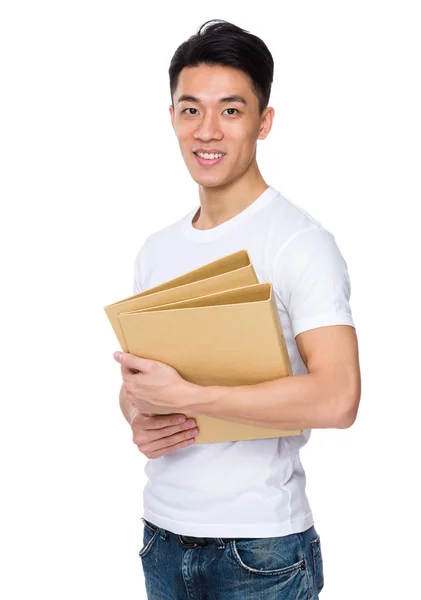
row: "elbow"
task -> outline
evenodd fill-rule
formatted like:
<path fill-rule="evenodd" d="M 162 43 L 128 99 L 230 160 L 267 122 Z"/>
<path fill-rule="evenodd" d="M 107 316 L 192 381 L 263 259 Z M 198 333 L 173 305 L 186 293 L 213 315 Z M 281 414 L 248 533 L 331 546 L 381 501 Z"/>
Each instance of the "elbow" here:
<path fill-rule="evenodd" d="M 356 419 L 356 413 L 347 413 L 347 414 L 343 416 L 341 420 L 338 423 L 336 428 L 341 429 L 347 429 L 351 427 L 354 423 Z"/>
<path fill-rule="evenodd" d="M 354 423 L 357 417 L 360 398 L 360 395 L 350 398 L 345 399 L 347 400 L 342 400 L 339 404 L 339 408 L 337 412 L 338 417 L 336 423 L 336 428 L 341 429 L 347 429 L 351 427 Z"/>
<path fill-rule="evenodd" d="M 341 429 L 349 429 L 355 422 L 357 417 L 361 394 L 361 379 L 358 371 L 354 373 L 353 377 L 348 379 L 347 383 L 341 386 L 340 392 L 338 393 L 336 405 L 337 408 L 336 413 L 336 428 Z"/>

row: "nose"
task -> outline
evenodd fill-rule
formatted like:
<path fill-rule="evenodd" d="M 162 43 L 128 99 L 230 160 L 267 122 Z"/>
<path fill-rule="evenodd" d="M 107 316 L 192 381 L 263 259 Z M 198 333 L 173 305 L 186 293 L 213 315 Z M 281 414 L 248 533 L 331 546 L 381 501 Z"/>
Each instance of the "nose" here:
<path fill-rule="evenodd" d="M 194 139 L 199 139 L 204 141 L 208 141 L 214 139 L 222 139 L 223 135 L 220 126 L 219 120 L 217 115 L 211 112 L 209 112 L 203 116 L 198 125 L 194 134 Z"/>

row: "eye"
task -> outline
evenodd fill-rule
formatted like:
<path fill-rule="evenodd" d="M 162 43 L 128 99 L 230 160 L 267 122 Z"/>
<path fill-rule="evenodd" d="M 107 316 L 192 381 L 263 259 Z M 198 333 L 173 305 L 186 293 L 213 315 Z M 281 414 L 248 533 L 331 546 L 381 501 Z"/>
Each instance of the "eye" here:
<path fill-rule="evenodd" d="M 194 110 L 192 111 L 197 111 L 197 109 L 193 107 L 189 107 L 181 111 L 184 112 L 189 111 Z M 237 114 L 239 112 L 238 109 L 232 108 L 228 108 L 223 111 L 236 111 Z M 197 113 L 195 113 L 186 113 L 192 115 Z M 231 114 L 233 113 L 229 113 L 232 115 L 230 116 L 235 116 Z"/>

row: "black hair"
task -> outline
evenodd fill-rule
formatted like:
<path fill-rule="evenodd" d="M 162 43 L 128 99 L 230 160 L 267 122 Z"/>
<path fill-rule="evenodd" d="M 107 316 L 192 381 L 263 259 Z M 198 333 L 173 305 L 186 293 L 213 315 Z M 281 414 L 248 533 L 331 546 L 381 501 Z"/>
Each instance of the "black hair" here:
<path fill-rule="evenodd" d="M 258 98 L 260 116 L 268 105 L 273 77 L 274 63 L 273 58 L 268 48 L 260 38 L 233 24 L 223 20 L 213 19 L 202 24 L 196 33 L 178 47 L 173 56 L 169 68 L 170 89 L 172 104 L 174 93 L 178 83 L 179 75 L 183 68 L 197 66 L 202 64 L 212 66 L 216 65 L 232 67 L 241 70 L 248 76 L 252 90 Z"/>

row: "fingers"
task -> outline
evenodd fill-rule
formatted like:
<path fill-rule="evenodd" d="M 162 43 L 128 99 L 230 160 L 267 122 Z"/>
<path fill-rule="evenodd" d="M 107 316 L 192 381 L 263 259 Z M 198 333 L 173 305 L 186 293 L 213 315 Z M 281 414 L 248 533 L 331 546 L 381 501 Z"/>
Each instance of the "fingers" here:
<path fill-rule="evenodd" d="M 166 427 L 170 425 L 180 425 L 179 419 L 183 419 L 182 423 L 186 423 L 186 416 L 182 414 L 160 415 L 155 415 L 147 413 L 141 413 L 145 418 L 145 429 L 160 429 Z"/>
<path fill-rule="evenodd" d="M 176 419 L 168 419 L 166 415 L 162 417 L 158 416 L 149 417 L 142 415 L 137 415 L 132 421 L 131 425 L 134 434 L 137 435 L 140 442 L 144 440 L 148 442 L 148 441 L 170 436 L 180 431 L 189 430 L 196 427 L 196 419 L 189 419 L 180 424 Z"/>
<path fill-rule="evenodd" d="M 121 359 L 120 361 L 122 372 L 138 372 L 148 372 L 152 367 L 155 363 L 155 361 L 135 356 L 129 353 L 122 353 Z"/>
<path fill-rule="evenodd" d="M 195 419 L 187 419 L 181 424 L 177 421 L 180 416 L 184 418 L 184 415 L 177 415 L 149 416 L 145 413 L 141 413 L 133 419 L 131 425 L 133 432 L 133 441 L 141 452 L 149 458 L 155 458 L 174 451 L 179 448 L 192 444 L 198 432 Z"/>
<path fill-rule="evenodd" d="M 139 450 L 146 456 L 149 458 L 157 458 L 183 447 L 193 444 L 195 440 L 195 436 L 198 432 L 194 434 L 190 430 L 156 440 L 155 441 L 145 445 L 138 445 Z"/>

